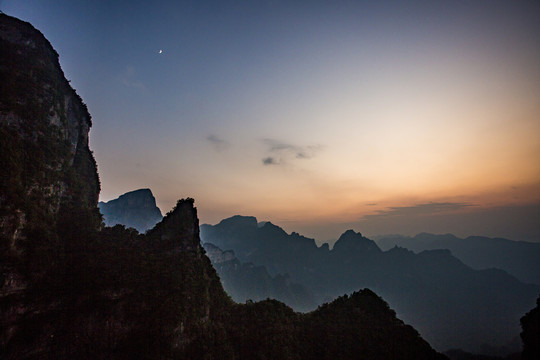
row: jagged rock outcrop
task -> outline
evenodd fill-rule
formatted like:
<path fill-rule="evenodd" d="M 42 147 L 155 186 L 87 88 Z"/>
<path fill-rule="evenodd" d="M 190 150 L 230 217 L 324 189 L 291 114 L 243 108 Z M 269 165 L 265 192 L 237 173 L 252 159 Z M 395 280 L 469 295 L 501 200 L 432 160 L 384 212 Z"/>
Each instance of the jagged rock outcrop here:
<path fill-rule="evenodd" d="M 160 210 L 156 205 L 156 200 L 150 189 L 141 189 L 129 192 L 122 195 L 116 199 L 105 202 L 99 202 L 98 206 L 103 216 L 103 220 L 107 226 L 112 226 L 119 224 L 134 228 L 142 233 L 154 227 L 157 223 L 161 221 L 163 217 Z"/>

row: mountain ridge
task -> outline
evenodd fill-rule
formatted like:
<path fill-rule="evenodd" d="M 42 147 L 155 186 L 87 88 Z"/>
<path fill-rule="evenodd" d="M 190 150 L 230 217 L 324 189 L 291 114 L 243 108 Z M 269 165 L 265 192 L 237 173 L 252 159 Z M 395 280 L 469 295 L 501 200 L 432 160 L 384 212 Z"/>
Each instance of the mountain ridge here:
<path fill-rule="evenodd" d="M 491 238 L 479 236 L 470 236 L 466 238 L 460 238 L 450 234 L 441 235 L 425 233 L 421 233 L 413 237 L 394 235 L 377 237 L 376 241 L 382 248 L 387 249 L 395 245 L 405 247 L 416 252 L 431 249 L 449 249 L 457 257 L 475 269 L 500 268 L 510 273 L 525 282 L 530 283 L 540 284 L 540 269 L 537 265 L 540 258 L 540 243 L 517 241 L 501 238 Z"/>
<path fill-rule="evenodd" d="M 281 234 L 282 238 L 274 239 L 265 232 L 250 227 L 243 230 L 240 222 L 235 225 L 236 233 L 220 231 L 221 222 L 216 225 L 201 224 L 201 239 L 234 251 L 237 257 L 244 262 L 251 262 L 267 267 L 271 273 L 289 273 L 292 280 L 305 286 L 315 294 L 317 303 L 327 302 L 340 294 L 353 292 L 357 288 L 367 287 L 382 295 L 405 321 L 411 323 L 438 349 L 462 348 L 472 352 L 480 352 L 488 344 L 495 346 L 512 342 L 519 333 L 519 317 L 529 308 L 540 291 L 540 286 L 523 284 L 514 277 L 501 270 L 474 270 L 455 257 L 447 250 L 428 250 L 417 254 L 404 248 L 394 248 L 384 252 L 371 240 L 352 230 L 346 231 L 330 251 L 328 246 L 316 247 L 315 240 L 304 238 L 296 233 L 287 234 L 282 231 L 273 231 L 274 234 Z M 232 228 L 230 223 L 241 217 L 228 218 L 226 222 Z M 493 300 L 486 304 L 484 298 Z M 506 355 L 495 353 L 491 355 Z"/>

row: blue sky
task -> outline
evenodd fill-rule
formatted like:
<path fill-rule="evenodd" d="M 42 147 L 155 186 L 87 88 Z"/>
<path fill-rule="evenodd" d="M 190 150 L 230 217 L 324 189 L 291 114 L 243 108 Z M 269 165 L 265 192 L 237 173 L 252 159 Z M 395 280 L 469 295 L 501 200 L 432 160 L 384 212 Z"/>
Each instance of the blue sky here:
<path fill-rule="evenodd" d="M 136 188 L 151 188 L 164 212 L 168 211 L 179 197 L 195 197 L 202 222 L 214 223 L 233 214 L 252 215 L 325 242 L 351 227 L 368 235 L 385 233 L 450 232 L 463 236 L 475 234 L 540 241 L 540 52 L 540 5 L 537 1 L 379 2 L 355 1 L 46 1 L 2 0 L 0 10 L 31 23 L 44 33 L 58 53 L 67 78 L 86 102 L 93 118 L 90 144 L 98 162 L 104 201 Z"/>

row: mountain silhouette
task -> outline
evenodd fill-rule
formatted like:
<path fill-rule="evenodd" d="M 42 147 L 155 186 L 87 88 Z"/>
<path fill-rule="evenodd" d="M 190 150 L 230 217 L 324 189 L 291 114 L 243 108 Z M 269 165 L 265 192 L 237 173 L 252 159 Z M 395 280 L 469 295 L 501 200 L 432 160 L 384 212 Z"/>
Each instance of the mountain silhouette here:
<path fill-rule="evenodd" d="M 439 249 L 449 249 L 452 254 L 468 265 L 475 269 L 497 268 L 502 269 L 515 276 L 520 280 L 527 283 L 540 284 L 540 266 L 538 265 L 540 257 L 540 243 L 535 243 L 520 241 L 516 241 L 500 238 L 490 238 L 478 236 L 472 236 L 462 239 L 450 234 L 440 235 L 422 233 L 412 237 L 396 235 L 377 237 L 376 242 L 384 249 L 389 249 L 396 245 L 417 252 Z"/>
<path fill-rule="evenodd" d="M 150 189 L 141 189 L 129 192 L 122 195 L 116 199 L 106 202 L 99 202 L 98 207 L 103 216 L 104 221 L 107 226 L 112 226 L 119 224 L 134 228 L 140 232 L 144 232 L 149 229 L 153 228 L 157 223 L 161 221 L 163 217 L 160 210 L 156 205 L 156 201 Z"/>
<path fill-rule="evenodd" d="M 496 269 L 474 270 L 452 255 L 449 250 L 436 250 L 424 251 L 418 254 L 404 248 L 396 247 L 384 252 L 374 242 L 351 230 L 342 234 L 331 250 L 326 246 L 318 247 L 313 239 L 306 238 L 296 233 L 288 234 L 280 228 L 270 223 L 258 226 L 255 217 L 234 216 L 215 225 L 201 225 L 201 237 L 204 242 L 210 242 L 220 247 L 233 250 L 240 261 L 251 262 L 264 266 L 273 274 L 286 273 L 291 276 L 291 280 L 303 285 L 314 294 L 317 303 L 326 302 L 342 294 L 367 286 L 385 298 L 403 320 L 412 324 L 434 346 L 440 350 L 459 348 L 472 352 L 479 353 L 487 348 L 509 343 L 519 334 L 519 319 L 534 301 L 540 291 L 540 286 L 523 283 L 504 271 Z M 509 347 L 508 351 L 520 351 Z"/>

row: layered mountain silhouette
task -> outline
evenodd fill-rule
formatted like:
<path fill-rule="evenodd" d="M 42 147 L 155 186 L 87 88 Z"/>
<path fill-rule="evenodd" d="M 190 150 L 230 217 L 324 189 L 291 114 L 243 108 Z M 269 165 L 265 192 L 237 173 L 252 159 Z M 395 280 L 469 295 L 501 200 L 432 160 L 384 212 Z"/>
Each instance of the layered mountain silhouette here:
<path fill-rule="evenodd" d="M 540 284 L 540 243 L 535 243 L 520 241 L 516 241 L 500 238 L 490 238 L 478 236 L 472 236 L 462 239 L 450 234 L 440 235 L 422 233 L 412 237 L 396 235 L 378 237 L 376 241 L 382 249 L 389 249 L 395 246 L 405 247 L 415 252 L 420 252 L 425 250 L 448 249 L 458 258 L 466 264 L 475 269 L 497 268 L 502 269 L 515 276 L 522 282 Z"/>
<path fill-rule="evenodd" d="M 0 13 L 0 166 L 3 170 L 0 182 L 0 357 L 7 359 L 298 359 L 444 359 L 411 326 L 404 324 L 378 295 L 366 289 L 341 297 L 309 314 L 300 314 L 275 299 L 236 305 L 225 292 L 215 271 L 201 246 L 197 214 L 193 199 L 180 200 L 161 222 L 143 235 L 122 225 L 103 227 L 98 209 L 99 179 L 94 158 L 88 147 L 88 134 L 91 123 L 87 108 L 65 78 L 60 68 L 57 54 L 43 35 L 29 24 Z"/>
<path fill-rule="evenodd" d="M 156 204 L 156 200 L 150 189 L 141 189 L 129 192 L 122 195 L 118 198 L 107 202 L 99 202 L 98 207 L 103 216 L 104 221 L 107 226 L 112 226 L 119 224 L 134 228 L 140 232 L 144 232 L 149 229 L 153 228 L 156 224 L 162 220 L 163 216 Z"/>
<path fill-rule="evenodd" d="M 313 239 L 306 238 L 296 233 L 288 234 L 282 229 L 270 223 L 259 224 L 254 217 L 234 216 L 214 225 L 201 225 L 201 237 L 204 242 L 210 242 L 222 248 L 233 250 L 240 261 L 264 265 L 272 274 L 289 273 L 292 281 L 300 283 L 313 293 L 317 302 L 321 303 L 363 287 L 367 287 L 382 295 L 397 312 L 399 316 L 409 322 L 439 350 L 459 348 L 479 354 L 489 346 L 499 347 L 500 351 L 509 352 L 519 350 L 515 348 L 501 348 L 501 345 L 516 343 L 514 339 L 519 335 L 519 319 L 531 306 L 540 292 L 540 286 L 523 283 L 504 271 L 496 269 L 474 270 L 453 256 L 449 250 L 438 250 L 424 251 L 418 254 L 404 248 L 396 247 L 383 252 L 375 242 L 351 230 L 344 232 L 331 250 L 327 244 L 318 247 Z"/>
<path fill-rule="evenodd" d="M 278 274 L 274 276 L 270 275 L 264 266 L 258 266 L 252 263 L 242 263 L 235 256 L 233 251 L 224 251 L 209 242 L 202 245 L 218 274 L 222 282 L 225 291 L 231 296 L 234 301 L 242 303 L 251 300 L 256 301 L 268 299 L 275 299 L 283 302 L 297 310 L 304 312 L 313 310 L 317 307 L 312 295 L 305 287 L 300 284 L 292 282 L 288 274 Z"/>

